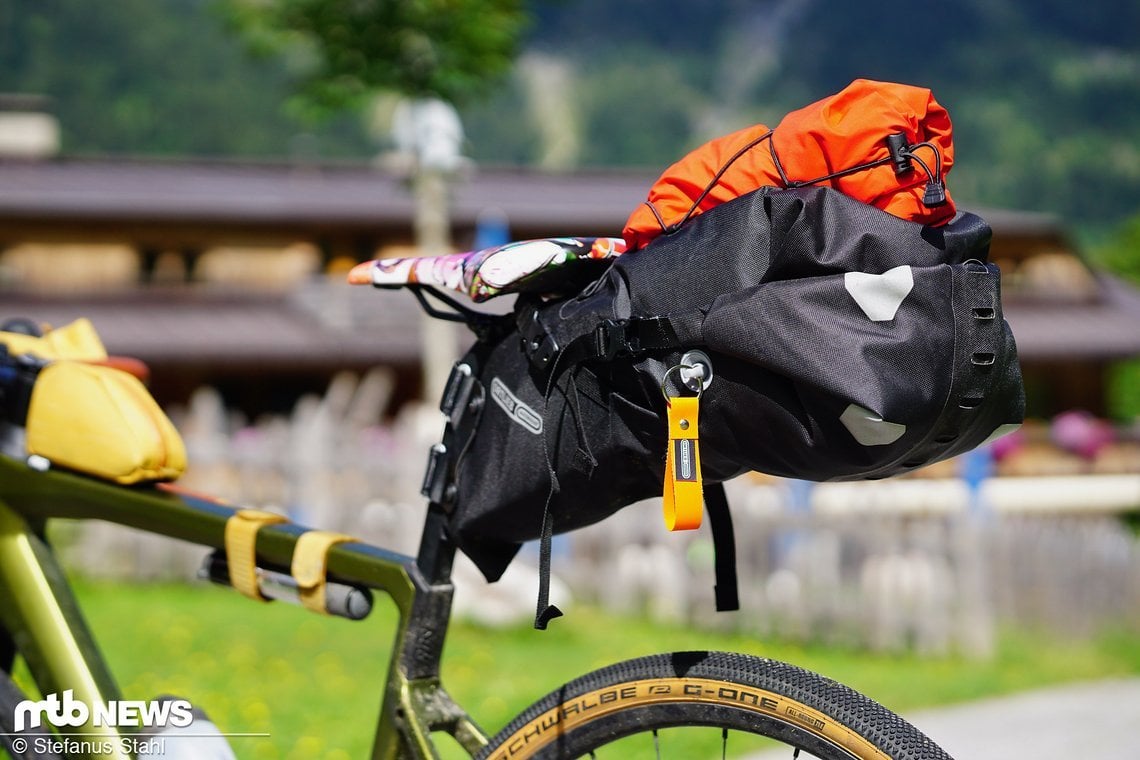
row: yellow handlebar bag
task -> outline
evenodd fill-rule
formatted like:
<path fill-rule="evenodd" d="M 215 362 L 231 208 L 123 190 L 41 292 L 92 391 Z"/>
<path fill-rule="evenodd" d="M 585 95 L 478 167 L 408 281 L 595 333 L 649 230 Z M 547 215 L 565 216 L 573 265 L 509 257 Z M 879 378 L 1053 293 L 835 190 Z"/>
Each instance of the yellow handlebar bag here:
<path fill-rule="evenodd" d="M 41 369 L 32 390 L 26 422 L 26 447 L 28 455 L 40 455 L 56 465 L 124 484 L 158 480 L 174 480 L 182 474 L 186 466 L 186 451 L 178 432 L 141 381 L 129 373 L 112 367 L 64 359 L 51 362 Z"/>
<path fill-rule="evenodd" d="M 108 360 L 108 354 L 92 323 L 87 318 L 80 318 L 66 325 L 48 330 L 42 335 L 29 335 L 12 332 L 0 332 L 0 342 L 7 346 L 10 353 L 14 355 L 30 354 L 42 359 L 68 359 L 99 362 Z"/>

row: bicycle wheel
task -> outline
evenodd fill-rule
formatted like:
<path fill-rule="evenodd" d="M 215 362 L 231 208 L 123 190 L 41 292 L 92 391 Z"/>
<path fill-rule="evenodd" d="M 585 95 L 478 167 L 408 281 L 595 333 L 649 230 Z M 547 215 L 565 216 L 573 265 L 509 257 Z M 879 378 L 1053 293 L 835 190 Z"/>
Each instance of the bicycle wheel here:
<path fill-rule="evenodd" d="M 41 751 L 44 747 L 38 746 L 37 739 L 43 736 L 42 730 L 35 730 L 16 732 L 14 721 L 16 706 L 27 698 L 6 673 L 0 671 L 0 758 L 12 758 L 12 760 L 60 760 L 60 755 L 46 751 Z"/>
<path fill-rule="evenodd" d="M 650 656 L 617 664 L 579 678 L 539 700 L 497 734 L 477 757 L 481 760 L 518 760 L 522 758 L 657 758 L 738 757 L 774 743 L 789 748 L 789 757 L 814 757 L 826 760 L 948 760 L 950 756 L 908 723 L 875 702 L 845 686 L 795 666 L 741 654 L 709 652 L 682 652 Z"/>

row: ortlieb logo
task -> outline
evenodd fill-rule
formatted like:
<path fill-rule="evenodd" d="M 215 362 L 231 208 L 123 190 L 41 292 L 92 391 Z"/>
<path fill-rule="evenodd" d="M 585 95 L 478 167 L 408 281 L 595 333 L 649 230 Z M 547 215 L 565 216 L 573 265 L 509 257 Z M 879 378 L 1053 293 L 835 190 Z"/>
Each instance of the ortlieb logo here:
<path fill-rule="evenodd" d="M 491 382 L 490 388 L 491 396 L 500 408 L 515 422 L 536 435 L 541 434 L 543 429 L 543 421 L 541 416 L 514 395 L 499 378 L 495 377 Z"/>
<path fill-rule="evenodd" d="M 74 728 L 90 724 L 100 727 L 188 727 L 193 721 L 192 706 L 187 700 L 171 699 L 160 701 L 112 701 L 90 705 L 73 697 L 73 690 L 65 690 L 62 695 L 50 694 L 41 701 L 23 700 L 16 705 L 13 717 L 15 732 L 43 727 L 44 721 L 57 728 L 68 727 Z"/>
<path fill-rule="evenodd" d="M 693 441 L 688 439 L 675 439 L 674 457 L 675 467 L 674 479 L 682 481 L 697 481 L 697 476 L 695 465 L 695 455 Z"/>

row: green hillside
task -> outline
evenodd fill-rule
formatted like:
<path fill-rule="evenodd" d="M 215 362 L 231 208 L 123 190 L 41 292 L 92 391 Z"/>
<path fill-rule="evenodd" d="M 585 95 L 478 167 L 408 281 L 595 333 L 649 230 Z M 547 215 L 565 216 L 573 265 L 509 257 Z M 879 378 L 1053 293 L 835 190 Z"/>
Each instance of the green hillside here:
<path fill-rule="evenodd" d="M 928 85 L 954 118 L 958 160 L 949 182 L 952 192 L 965 203 L 1057 212 L 1091 235 L 1114 227 L 1140 209 L 1140 4 L 1119 0 L 1092 2 L 972 0 L 940 5 L 877 0 L 846 4 L 801 0 L 679 2 L 656 0 L 551 0 L 529 3 L 533 17 L 517 67 L 489 96 L 463 108 L 470 156 L 482 162 L 536 164 L 555 169 L 594 165 L 662 167 L 704 139 L 758 121 L 774 123 L 786 112 L 839 89 L 857 76 Z M 124 0 L 94 5 L 80 0 L 0 0 L 0 92 L 46 93 L 62 123 L 64 151 L 69 154 L 189 155 L 364 159 L 384 147 L 383 133 L 366 114 L 345 114 L 329 122 L 306 122 L 290 86 L 305 71 L 305 56 L 255 57 L 225 20 L 228 0 Z"/>

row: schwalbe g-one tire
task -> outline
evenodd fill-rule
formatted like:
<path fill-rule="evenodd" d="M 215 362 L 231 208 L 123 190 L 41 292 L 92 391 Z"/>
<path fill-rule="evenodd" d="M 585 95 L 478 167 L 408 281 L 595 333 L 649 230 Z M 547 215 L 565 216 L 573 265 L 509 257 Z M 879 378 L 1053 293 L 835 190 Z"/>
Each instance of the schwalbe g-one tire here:
<path fill-rule="evenodd" d="M 762 735 L 828 760 L 951 760 L 948 754 L 903 719 L 851 688 L 792 665 L 742 654 L 709 652 L 677 652 L 626 661 L 583 676 L 539 700 L 498 733 L 477 757 L 481 760 L 519 760 L 523 758 L 576 758 L 632 734 L 693 726 L 720 728 L 727 739 L 729 730 Z"/>

